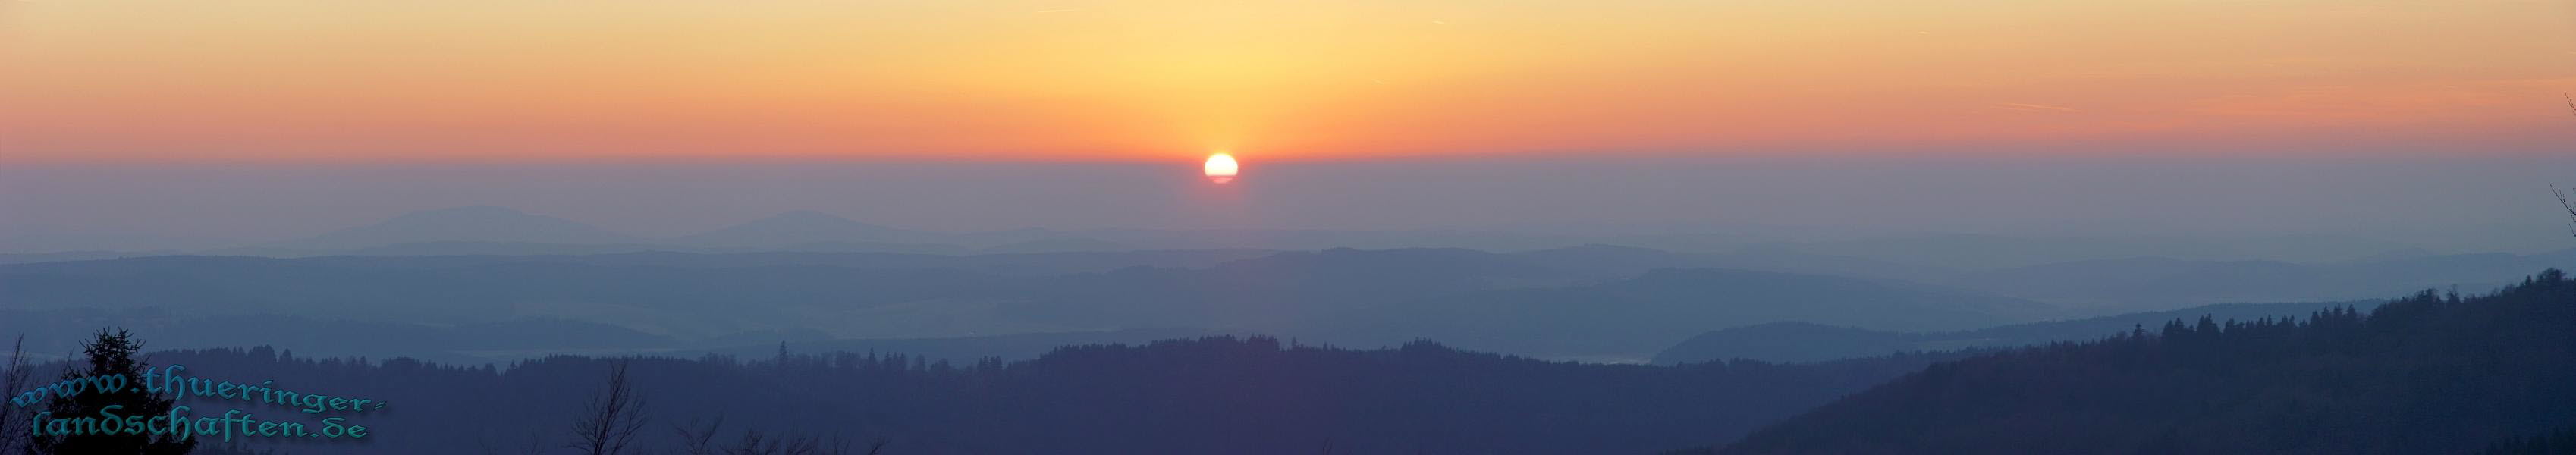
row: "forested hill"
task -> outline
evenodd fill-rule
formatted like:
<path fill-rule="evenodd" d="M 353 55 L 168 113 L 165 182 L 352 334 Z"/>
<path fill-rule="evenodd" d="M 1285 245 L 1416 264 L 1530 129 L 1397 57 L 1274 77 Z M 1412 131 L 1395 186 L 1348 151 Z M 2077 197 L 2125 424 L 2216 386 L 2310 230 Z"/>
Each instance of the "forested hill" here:
<path fill-rule="evenodd" d="M 1960 354 L 1927 354 L 1790 365 L 1745 361 L 1666 366 L 1564 363 L 1462 351 L 1427 342 L 1366 350 L 1320 347 L 1267 338 L 1212 337 L 1147 344 L 1067 346 L 1033 360 L 959 365 L 872 353 L 796 354 L 746 361 L 727 358 L 631 360 L 631 373 L 652 418 L 636 441 L 663 454 L 676 445 L 675 429 L 725 419 L 715 440 L 730 445 L 753 430 L 773 441 L 806 437 L 888 442 L 885 453 L 1126 453 L 1652 453 L 1725 439 Z M 500 368 L 443 366 L 407 360 L 378 362 L 314 361 L 262 348 L 160 352 L 150 358 L 154 365 L 177 363 L 204 377 L 252 380 L 390 402 L 392 411 L 359 419 L 374 432 L 365 443 L 327 443 L 253 438 L 251 450 L 277 449 L 287 453 L 519 453 L 521 448 L 564 446 L 585 401 L 602 388 L 610 359 L 559 356 Z M 296 416 L 280 409 L 251 406 L 260 416 Z"/>
<path fill-rule="evenodd" d="M 2321 311 L 2305 321 L 2180 322 L 2098 342 L 2052 345 L 1941 364 L 1755 432 L 1718 452 L 1731 454 L 2146 453 L 2472 453 L 2499 442 L 2553 433 L 2576 424 L 2576 284 L 2555 268 L 2487 296 L 2465 298 L 2428 292 L 2388 303 L 2366 315 L 2348 310 Z"/>

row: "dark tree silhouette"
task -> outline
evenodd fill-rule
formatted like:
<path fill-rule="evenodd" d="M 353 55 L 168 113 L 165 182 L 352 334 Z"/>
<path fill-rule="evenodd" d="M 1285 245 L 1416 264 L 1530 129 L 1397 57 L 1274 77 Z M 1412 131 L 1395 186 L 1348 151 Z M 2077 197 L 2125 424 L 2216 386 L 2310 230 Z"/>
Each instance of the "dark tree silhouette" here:
<path fill-rule="evenodd" d="M 679 453 L 686 455 L 848 455 L 858 453 L 853 451 L 854 440 L 837 434 L 827 439 L 812 434 L 792 432 L 776 435 L 755 429 L 748 429 L 742 432 L 730 446 L 718 446 L 714 439 L 722 428 L 725 419 L 720 415 L 710 420 L 693 419 L 687 424 L 673 426 Z M 877 438 L 867 445 L 866 455 L 878 455 L 889 442 L 886 438 Z"/>
<path fill-rule="evenodd" d="M 718 453 L 712 441 L 717 432 L 721 429 L 724 419 L 720 416 L 708 421 L 702 421 L 698 419 L 693 419 L 687 424 L 676 424 L 672 427 L 678 438 L 678 444 L 682 454 L 687 455 L 712 455 Z"/>
<path fill-rule="evenodd" d="M 8 363 L 4 367 L 0 367 L 0 393 L 12 396 L 30 390 L 31 372 L 24 351 L 25 335 L 19 335 L 13 345 Z M 7 412 L 0 412 L 0 451 L 6 451 L 15 448 L 23 448 L 28 441 L 28 428 L 30 417 L 21 414 L 32 414 L 14 406 L 0 405 Z"/>
<path fill-rule="evenodd" d="M 612 363 L 604 388 L 588 404 L 573 429 L 575 440 L 570 447 L 591 455 L 615 455 L 624 453 L 646 421 L 643 399 L 635 390 L 628 378 L 629 361 L 619 360 Z"/>
<path fill-rule="evenodd" d="M 2561 453 L 2565 430 L 2576 425 L 2576 350 L 2576 280 L 2552 268 L 2490 295 L 2470 297 L 2428 291 L 2384 304 L 2367 313 L 2345 308 L 2316 313 L 2303 320 L 2173 321 L 2159 334 L 2022 349 L 1940 364 L 1747 435 L 1720 454 L 2081 453 L 2471 453 L 2492 443 L 2492 453 Z"/>
<path fill-rule="evenodd" d="M 2490 455 L 2576 455 L 2576 426 L 2553 433 L 2510 439 L 2491 445 L 2484 453 Z"/>
<path fill-rule="evenodd" d="M 2576 201 L 2572 201 L 2565 193 L 2553 185 L 2551 189 L 2554 195 L 2563 208 L 2570 216 L 2570 231 L 2571 235 L 2576 235 Z"/>
<path fill-rule="evenodd" d="M 2576 202 L 2572 202 L 2566 194 L 2553 185 L 2550 189 L 2564 210 L 2568 212 L 2571 222 L 2570 231 L 2572 235 L 2576 235 Z M 2576 96 L 2572 96 L 2562 93 L 2562 97 L 2566 102 L 2572 115 L 2576 115 Z"/>
<path fill-rule="evenodd" d="M 174 400 L 147 392 L 142 387 L 142 372 L 149 368 L 147 362 L 135 358 L 143 345 L 124 329 L 102 329 L 94 335 L 94 340 L 84 343 L 85 367 L 66 368 L 62 378 L 68 380 L 76 378 L 121 376 L 124 383 L 133 386 L 119 389 L 89 390 L 67 396 L 55 395 L 48 404 L 47 410 L 55 418 L 74 418 L 99 416 L 100 411 L 110 406 L 120 406 L 116 415 L 166 415 L 174 405 Z M 145 434 L 133 435 L 56 435 L 37 432 L 28 445 L 30 453 L 52 455 L 172 455 L 189 453 L 195 449 L 196 441 L 189 437 Z"/>
<path fill-rule="evenodd" d="M 355 444 L 252 438 L 248 444 L 304 455 L 568 454 L 569 429 L 618 360 L 628 362 L 632 393 L 648 397 L 651 422 L 634 436 L 625 453 L 669 455 L 686 448 L 671 424 L 723 417 L 708 437 L 705 454 L 736 448 L 746 429 L 761 429 L 763 443 L 797 435 L 847 436 L 848 452 L 877 452 L 1093 454 L 1192 453 L 1310 455 L 1328 438 L 1337 453 L 1478 454 L 1527 453 L 1642 453 L 1725 440 L 1757 426 L 1962 354 L 1912 354 L 1807 364 L 1725 361 L 1659 366 L 1554 362 L 1456 350 L 1426 341 L 1370 350 L 1296 345 L 1269 337 L 1210 337 L 1131 345 L 1073 345 L 1029 361 L 922 362 L 919 356 L 854 353 L 793 354 L 785 366 L 725 357 L 604 359 L 563 355 L 507 364 L 447 365 L 400 358 L 377 361 L 286 357 L 275 348 L 187 350 L 154 353 L 155 363 L 184 363 L 194 371 L 277 379 L 279 384 L 415 405 L 402 412 L 351 416 L 359 423 L 388 430 Z M 547 452 L 521 451 L 540 439 Z M 540 428 L 544 439 L 516 432 Z"/>

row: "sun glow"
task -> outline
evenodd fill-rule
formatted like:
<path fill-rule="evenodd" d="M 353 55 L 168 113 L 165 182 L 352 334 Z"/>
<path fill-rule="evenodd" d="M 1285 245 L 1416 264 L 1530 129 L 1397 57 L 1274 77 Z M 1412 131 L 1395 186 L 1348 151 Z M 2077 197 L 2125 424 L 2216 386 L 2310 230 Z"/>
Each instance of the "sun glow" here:
<path fill-rule="evenodd" d="M 1203 166 L 1204 175 L 1208 177 L 1213 183 L 1228 183 L 1238 174 L 1238 164 L 1234 157 L 1227 153 L 1219 152 L 1208 157 Z"/>
<path fill-rule="evenodd" d="M 661 1 L 657 2 L 47 1 L 0 1 L 0 168 L 25 163 L 297 162 L 582 162 L 633 159 L 1169 162 L 1190 151 L 1246 145 L 1275 163 L 1520 153 L 1574 157 L 1585 154 L 1800 155 L 1809 153 L 2055 155 L 2206 153 L 2348 153 L 2355 140 L 2425 151 L 2488 144 L 2562 154 L 2567 118 L 2546 97 L 2576 87 L 2568 37 L 2566 2 L 2503 0 L 2438 2 L 2097 0 L 2093 1 L 1616 2 L 1087 0 L 1066 2 Z"/>

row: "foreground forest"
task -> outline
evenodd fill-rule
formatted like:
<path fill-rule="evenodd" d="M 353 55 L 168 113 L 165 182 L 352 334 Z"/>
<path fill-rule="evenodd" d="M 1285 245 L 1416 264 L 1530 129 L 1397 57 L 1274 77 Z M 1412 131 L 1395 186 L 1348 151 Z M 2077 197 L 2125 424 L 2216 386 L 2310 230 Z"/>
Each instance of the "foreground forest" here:
<path fill-rule="evenodd" d="M 748 361 L 716 356 L 699 359 L 554 357 L 497 368 L 448 366 L 401 359 L 378 362 L 306 359 L 268 348 L 171 351 L 150 355 L 152 365 L 182 364 L 193 374 L 366 397 L 391 402 L 386 413 L 353 419 L 375 432 L 364 441 L 252 440 L 247 449 L 299 453 L 557 453 L 572 440 L 571 430 L 621 361 L 642 404 L 635 446 L 676 454 L 691 430 L 724 447 L 744 440 L 884 443 L 884 453 L 1643 453 L 1708 444 L 1959 354 L 1911 355 L 1792 365 L 1745 361 L 1663 366 L 1564 363 L 1460 351 L 1429 342 L 1372 350 L 1339 349 L 1268 338 L 1215 337 L 1134 345 L 1064 347 L 1034 360 L 956 365 L 907 356 L 854 353 L 807 355 L 782 350 L 779 356 Z M 275 418 L 296 419 L 288 409 L 251 406 L 244 410 Z"/>
<path fill-rule="evenodd" d="M 1426 340 L 1380 349 L 1347 349 L 1268 337 L 1215 337 L 1058 348 L 1031 360 L 957 363 L 904 354 L 807 349 L 788 343 L 757 359 L 559 356 L 502 365 L 454 366 L 416 360 L 317 359 L 271 348 L 160 351 L 142 359 L 149 365 L 185 365 L 192 375 L 370 398 L 390 403 L 389 411 L 361 416 L 374 435 L 355 441 L 253 439 L 199 447 L 199 453 L 559 453 L 578 440 L 573 429 L 598 418 L 596 401 L 621 386 L 632 394 L 621 414 L 639 453 L 1361 453 L 1650 453 L 1670 451 L 1736 454 L 1855 453 L 2562 453 L 2576 417 L 2576 312 L 2576 282 L 2554 268 L 2483 297 L 2425 292 L 2362 311 L 2335 305 L 2301 318 L 2171 320 L 2161 325 L 2138 324 L 2095 341 L 1786 364 L 1743 360 L 1653 366 L 1558 362 L 1460 350 Z M 293 420 L 293 411 L 252 406 L 244 410 Z M 58 363 L 35 367 L 34 378 L 57 378 Z"/>
<path fill-rule="evenodd" d="M 2325 311 L 2303 321 L 2272 320 L 2175 322 L 2092 343 L 2064 343 L 1944 363 L 1746 436 L 1717 453 L 1732 454 L 2096 453 L 2463 453 L 2489 449 L 2523 453 L 2534 441 L 2576 425 L 2576 283 L 2554 268 L 2489 296 L 2424 293 L 2385 304 L 2371 312 Z"/>

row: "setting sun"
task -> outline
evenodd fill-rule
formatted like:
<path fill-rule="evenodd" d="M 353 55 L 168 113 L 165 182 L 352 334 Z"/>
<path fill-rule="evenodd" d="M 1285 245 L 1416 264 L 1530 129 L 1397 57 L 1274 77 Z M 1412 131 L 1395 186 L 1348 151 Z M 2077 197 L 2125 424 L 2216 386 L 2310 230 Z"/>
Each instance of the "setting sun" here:
<path fill-rule="evenodd" d="M 1212 155 L 1206 160 L 1203 166 L 1203 172 L 1213 183 L 1228 183 L 1238 174 L 1238 162 L 1229 154 L 1220 152 Z"/>

